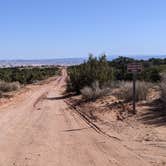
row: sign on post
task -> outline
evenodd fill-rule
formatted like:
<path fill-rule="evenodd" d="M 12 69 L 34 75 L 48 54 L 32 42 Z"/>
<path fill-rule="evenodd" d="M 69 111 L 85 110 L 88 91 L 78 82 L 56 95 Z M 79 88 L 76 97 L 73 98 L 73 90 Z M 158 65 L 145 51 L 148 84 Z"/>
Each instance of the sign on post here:
<path fill-rule="evenodd" d="M 127 70 L 128 72 L 133 74 L 133 112 L 136 113 L 136 77 L 137 73 L 141 72 L 142 70 L 142 65 L 138 63 L 131 63 L 127 65 Z"/>
<path fill-rule="evenodd" d="M 128 72 L 133 73 L 138 73 L 142 71 L 142 65 L 138 63 L 131 63 L 129 64 L 128 64 L 127 68 Z"/>

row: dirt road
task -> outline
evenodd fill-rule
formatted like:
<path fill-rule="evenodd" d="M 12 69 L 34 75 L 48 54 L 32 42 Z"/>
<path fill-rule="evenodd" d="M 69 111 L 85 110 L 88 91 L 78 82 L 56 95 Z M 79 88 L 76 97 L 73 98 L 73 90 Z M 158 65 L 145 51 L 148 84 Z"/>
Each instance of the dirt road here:
<path fill-rule="evenodd" d="M 33 88 L 27 95 L 26 93 L 23 99 L 16 102 L 3 108 L 0 108 L 0 166 L 115 166 L 145 166 L 150 165 L 139 156 L 129 149 L 124 146 L 121 142 L 98 133 L 85 122 L 75 111 L 70 109 L 63 99 L 59 97 L 64 88 L 67 75 L 65 70 L 63 70 L 61 75 L 54 79 L 50 82 Z"/>

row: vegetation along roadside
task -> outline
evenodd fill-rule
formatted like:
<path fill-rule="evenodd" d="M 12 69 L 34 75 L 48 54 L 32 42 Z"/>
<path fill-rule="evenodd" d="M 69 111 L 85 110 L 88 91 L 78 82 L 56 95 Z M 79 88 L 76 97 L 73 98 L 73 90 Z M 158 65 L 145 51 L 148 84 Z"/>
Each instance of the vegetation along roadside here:
<path fill-rule="evenodd" d="M 25 85 L 27 84 L 34 83 L 41 80 L 47 79 L 47 78 L 58 74 L 59 70 L 59 68 L 54 66 L 50 66 L 34 67 L 28 66 L 30 67 L 16 67 L 4 68 L 0 68 L 0 97 L 2 97 L 4 93 L 17 90 L 18 89 L 22 86 L 20 85 Z"/>
<path fill-rule="evenodd" d="M 153 58 L 148 60 L 139 60 L 126 57 L 120 57 L 116 59 L 110 60 L 112 61 L 107 60 L 105 54 L 98 58 L 90 55 L 88 60 L 81 64 L 68 67 L 68 75 L 69 75 L 67 91 L 70 92 L 74 92 L 78 94 L 82 94 L 83 100 L 90 101 L 95 100 L 102 97 L 113 93 L 121 100 L 129 102 L 132 100 L 132 74 L 127 72 L 127 64 L 134 62 L 141 63 L 143 67 L 143 71 L 137 74 L 137 79 L 136 90 L 137 94 L 136 99 L 138 101 L 146 100 L 149 94 L 149 90 L 157 88 L 161 93 L 160 97 L 163 102 L 165 102 L 165 79 L 166 67 L 166 59 L 157 59 Z M 116 93 L 115 91 L 116 88 Z"/>

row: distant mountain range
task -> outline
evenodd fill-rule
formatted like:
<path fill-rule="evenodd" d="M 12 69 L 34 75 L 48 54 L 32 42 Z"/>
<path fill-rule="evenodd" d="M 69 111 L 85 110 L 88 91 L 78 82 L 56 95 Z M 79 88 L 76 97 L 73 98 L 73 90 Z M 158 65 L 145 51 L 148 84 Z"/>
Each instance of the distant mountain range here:
<path fill-rule="evenodd" d="M 60 59 L 51 59 L 35 60 L 0 60 L 0 67 L 7 67 L 22 66 L 34 66 L 49 65 L 71 65 L 78 64 L 82 63 L 85 59 L 81 58 L 64 58 Z"/>
<path fill-rule="evenodd" d="M 50 65 L 72 65 L 79 64 L 83 62 L 88 58 L 86 57 L 84 58 L 66 58 L 54 59 L 50 59 L 34 60 L 36 59 L 32 60 L 0 60 L 0 67 L 6 67 L 23 66 L 33 66 Z M 126 57 L 130 57 L 136 59 L 145 59 L 145 60 L 153 57 L 154 58 L 166 58 L 166 55 L 125 55 L 125 58 Z M 112 56 L 107 56 L 107 59 L 110 60 L 114 59 L 120 56 L 124 56 L 124 55 L 110 55 Z"/>

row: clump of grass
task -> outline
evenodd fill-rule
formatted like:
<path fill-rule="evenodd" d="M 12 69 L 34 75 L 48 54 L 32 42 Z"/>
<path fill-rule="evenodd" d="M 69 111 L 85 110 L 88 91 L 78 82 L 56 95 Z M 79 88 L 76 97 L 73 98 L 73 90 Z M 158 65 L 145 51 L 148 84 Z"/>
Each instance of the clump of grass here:
<path fill-rule="evenodd" d="M 2 81 L 0 81 L 0 89 L 1 93 L 4 92 L 16 91 L 17 90 L 20 88 L 20 83 L 19 82 L 15 82 L 9 83 Z"/>
<path fill-rule="evenodd" d="M 122 99 L 126 101 L 131 101 L 133 97 L 133 83 L 131 82 L 125 82 L 123 80 L 120 84 L 120 90 L 117 94 L 118 98 L 121 99 Z M 149 89 L 151 88 L 151 84 L 143 81 L 137 81 L 136 86 L 136 101 L 139 101 L 146 100 L 148 95 Z"/>
<path fill-rule="evenodd" d="M 110 91 L 110 89 L 105 87 L 100 88 L 99 83 L 100 82 L 96 81 L 90 86 L 87 86 L 82 89 L 81 88 L 81 92 L 83 99 L 85 99 L 87 101 L 92 101 L 102 97 L 108 95 L 108 94 Z"/>

